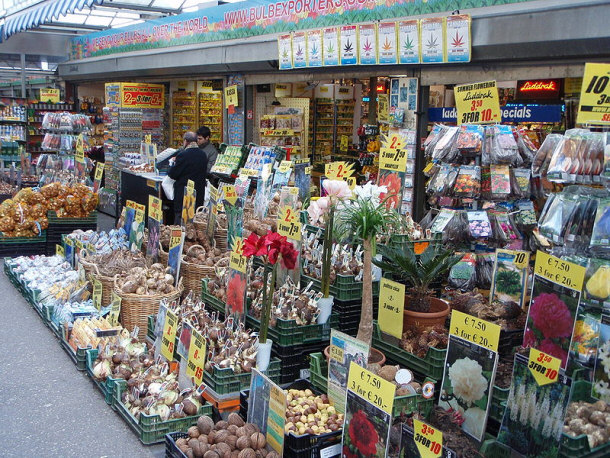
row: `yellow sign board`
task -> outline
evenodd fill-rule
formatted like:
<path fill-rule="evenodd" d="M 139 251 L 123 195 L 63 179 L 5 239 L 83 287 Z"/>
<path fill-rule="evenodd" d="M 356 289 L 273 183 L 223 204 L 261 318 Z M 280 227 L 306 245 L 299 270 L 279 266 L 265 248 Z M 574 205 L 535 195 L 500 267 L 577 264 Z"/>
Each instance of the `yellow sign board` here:
<path fill-rule="evenodd" d="M 167 309 L 161 342 L 161 353 L 169 362 L 173 361 L 174 352 L 175 346 L 175 342 L 178 325 L 178 317 L 174 313 Z"/>
<path fill-rule="evenodd" d="M 413 419 L 414 439 L 416 446 L 422 458 L 436 458 L 442 456 L 442 452 L 443 436 L 441 431 L 417 419 Z"/>
<path fill-rule="evenodd" d="M 247 258 L 243 254 L 243 240 L 239 237 L 234 237 L 233 249 L 230 254 L 230 260 L 229 267 L 243 273 L 246 273 L 247 262 Z"/>
<path fill-rule="evenodd" d="M 291 170 L 293 164 L 292 161 L 286 160 L 282 160 L 278 168 L 279 172 L 281 173 L 285 173 Z"/>
<path fill-rule="evenodd" d="M 229 108 L 229 106 L 233 105 L 234 107 L 238 106 L 238 87 L 237 85 L 233 85 L 225 88 L 225 108 Z"/>
<path fill-rule="evenodd" d="M 76 161 L 80 163 L 84 163 L 84 142 L 83 135 L 79 134 L 76 139 L 75 144 L 75 152 L 76 156 L 75 157 Z"/>
<path fill-rule="evenodd" d="M 293 240 L 301 240 L 301 225 L 298 212 L 288 206 L 284 206 L 279 209 L 278 214 L 278 219 L 277 232 L 281 235 Z"/>
<path fill-rule="evenodd" d="M 389 96 L 386 94 L 378 94 L 377 99 L 377 117 L 379 122 L 383 123 L 387 123 L 389 120 Z"/>
<path fill-rule="evenodd" d="M 336 161 L 329 163 L 325 164 L 325 175 L 328 179 L 337 180 L 343 180 L 353 175 L 353 163 L 347 163 L 344 161 Z"/>
<path fill-rule="evenodd" d="M 112 297 L 112 303 L 111 310 L 108 317 L 108 320 L 111 326 L 117 326 L 120 312 L 121 308 L 122 298 L 117 294 L 113 290 Z"/>
<path fill-rule="evenodd" d="M 456 86 L 454 90 L 457 112 L 457 125 L 465 123 L 481 124 L 488 123 L 497 123 L 501 122 L 501 114 L 498 91 L 495 80 L 485 82 L 475 83 Z"/>
<path fill-rule="evenodd" d="M 56 255 L 60 256 L 65 258 L 65 252 L 64 247 L 60 244 L 56 244 Z"/>
<path fill-rule="evenodd" d="M 592 63 L 586 63 L 580 96 L 579 110 L 577 117 L 577 123 L 584 124 L 610 124 L 610 87 L 608 83 L 610 82 L 610 64 Z"/>
<path fill-rule="evenodd" d="M 407 162 L 407 155 L 405 150 L 385 148 L 381 148 L 380 153 L 379 168 L 399 172 L 403 172 L 406 170 Z"/>
<path fill-rule="evenodd" d="M 39 98 L 40 102 L 55 103 L 60 103 L 60 89 L 40 88 L 40 96 Z"/>
<path fill-rule="evenodd" d="M 102 283 L 98 280 L 94 278 L 92 278 L 93 290 L 92 299 L 93 297 L 93 303 L 95 307 L 99 310 L 100 310 L 103 304 L 102 303 L 102 298 L 103 290 Z"/>
<path fill-rule="evenodd" d="M 536 259 L 534 273 L 551 281 L 551 282 L 559 284 L 578 291 L 582 291 L 586 268 L 545 253 L 539 250 L 536 255 Z"/>
<path fill-rule="evenodd" d="M 542 352 L 534 348 L 530 348 L 528 367 L 533 377 L 540 386 L 556 382 L 559 374 L 559 370 L 561 366 L 562 360 Z"/>
<path fill-rule="evenodd" d="M 200 385 L 203 380 L 203 373 L 205 364 L 206 352 L 206 341 L 199 331 L 193 329 L 191 337 L 188 355 L 188 359 L 186 373 L 187 377 L 194 377 L 196 385 Z"/>
<path fill-rule="evenodd" d="M 152 195 L 149 195 L 148 212 L 148 216 L 154 220 L 161 222 L 163 218 L 162 205 L 162 200 Z"/>
<path fill-rule="evenodd" d="M 500 326 L 480 319 L 476 317 L 454 310 L 451 312 L 450 333 L 454 335 L 468 341 L 497 352 L 498 348 L 501 329 Z"/>
<path fill-rule="evenodd" d="M 231 185 L 225 185 L 223 188 L 224 195 L 224 199 L 232 205 L 236 203 L 238 198 L 237 193 L 235 186 Z"/>
<path fill-rule="evenodd" d="M 405 285 L 395 282 L 385 278 L 381 278 L 380 284 L 379 303 L 378 320 L 381 331 L 398 338 L 402 338 L 403 326 L 403 318 L 405 294 Z"/>
<path fill-rule="evenodd" d="M 396 387 L 393 383 L 386 380 L 376 375 L 364 368 L 351 361 L 350 364 L 347 389 L 356 394 L 390 415 L 392 415 L 392 411 Z"/>

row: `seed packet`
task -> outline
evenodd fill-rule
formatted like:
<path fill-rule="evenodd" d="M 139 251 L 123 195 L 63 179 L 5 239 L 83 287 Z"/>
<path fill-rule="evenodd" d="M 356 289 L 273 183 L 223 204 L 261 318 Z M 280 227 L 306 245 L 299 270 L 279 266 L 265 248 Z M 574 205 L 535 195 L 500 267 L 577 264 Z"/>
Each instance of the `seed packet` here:
<path fill-rule="evenodd" d="M 477 266 L 476 264 L 477 276 L 477 287 L 485 290 L 490 289 L 492 281 L 493 276 L 493 272 L 495 261 L 495 257 L 493 253 L 477 253 L 476 258 Z"/>
<path fill-rule="evenodd" d="M 575 181 L 569 175 L 576 174 L 580 167 L 580 156 L 584 151 L 586 139 L 588 131 L 584 129 L 571 129 L 566 131 L 562 139 L 557 145 L 554 150 L 550 161 L 547 173 L 547 178 L 551 181 L 563 183 Z"/>
<path fill-rule="evenodd" d="M 597 352 L 595 364 L 595 368 L 591 396 L 608 403 L 610 402 L 610 367 L 607 362 L 610 358 L 610 316 L 606 315 L 601 317 L 599 331 L 599 335 Z"/>
<path fill-rule="evenodd" d="M 536 226 L 537 222 L 536 213 L 534 207 L 533 202 L 529 200 L 521 200 L 514 203 L 518 211 L 515 216 L 515 221 L 518 227 L 521 231 L 530 230 Z"/>
<path fill-rule="evenodd" d="M 448 224 L 455 215 L 456 211 L 451 209 L 443 208 L 441 210 L 434 219 L 430 227 L 431 233 L 442 233 L 445 229 Z"/>
<path fill-rule="evenodd" d="M 467 214 L 468 221 L 470 234 L 473 239 L 487 238 L 491 236 L 491 225 L 486 211 L 483 210 L 479 211 L 468 211 Z"/>
<path fill-rule="evenodd" d="M 604 307 L 606 309 L 610 311 L 610 260 L 594 258 L 589 258 L 585 275 L 585 286 L 583 290 L 584 298 L 589 301 L 593 301 L 601 303 Z"/>
<path fill-rule="evenodd" d="M 531 170 L 526 168 L 518 168 L 514 169 L 511 169 L 511 181 L 512 195 L 516 198 L 529 198 L 530 194 L 530 184 Z"/>
<path fill-rule="evenodd" d="M 523 161 L 523 167 L 531 167 L 537 148 L 532 141 L 523 128 L 516 129 L 517 142 L 519 153 Z"/>
<path fill-rule="evenodd" d="M 610 197 L 599 199 L 599 203 L 598 205 L 590 243 L 591 251 L 598 255 L 610 253 Z"/>
<path fill-rule="evenodd" d="M 476 273 L 476 259 L 474 253 L 465 253 L 460 261 L 453 266 L 450 270 L 448 278 L 448 285 L 450 288 L 457 289 L 463 292 L 470 291 L 476 287 L 477 278 Z"/>
<path fill-rule="evenodd" d="M 423 147 L 424 145 L 425 155 L 428 157 L 432 157 L 434 148 L 439 139 L 448 131 L 448 127 L 440 124 L 435 124 L 432 130 L 424 142 Z"/>
<path fill-rule="evenodd" d="M 557 146 L 563 139 L 563 135 L 559 134 L 548 134 L 544 141 L 536 153 L 532 165 L 532 174 L 537 176 L 546 175 L 554 151 Z"/>
<path fill-rule="evenodd" d="M 448 195 L 456 180 L 459 168 L 448 164 L 442 164 L 438 172 L 429 182 L 427 192 L 433 195 Z"/>
<path fill-rule="evenodd" d="M 502 125 L 496 125 L 494 128 L 494 136 L 492 148 L 490 152 L 490 158 L 491 164 L 510 164 L 514 162 L 517 156 L 519 156 L 517 145 L 510 126 Z"/>
<path fill-rule="evenodd" d="M 481 165 L 485 166 L 489 166 L 491 161 L 490 154 L 493 147 L 494 130 L 493 126 L 485 126 L 484 129 L 483 140 L 481 154 Z"/>
<path fill-rule="evenodd" d="M 511 192 L 510 179 L 510 170 L 508 165 L 490 165 L 491 183 L 491 195 L 494 200 L 505 200 L 509 197 Z"/>
<path fill-rule="evenodd" d="M 432 224 L 434 219 L 434 214 L 432 209 L 430 209 L 422 219 L 419 223 L 423 231 L 431 227 Z"/>
<path fill-rule="evenodd" d="M 451 156 L 451 151 L 456 139 L 459 132 L 459 127 L 448 127 L 445 133 L 439 139 L 434 147 L 432 155 L 432 159 L 438 161 L 447 162 L 446 158 Z"/>
<path fill-rule="evenodd" d="M 498 249 L 496 252 L 496 260 L 494 267 L 493 280 L 490 293 L 490 302 L 495 303 L 500 303 L 504 305 L 516 304 L 523 309 L 526 291 L 528 272 L 529 256 L 529 252 L 523 251 L 515 251 Z"/>
<path fill-rule="evenodd" d="M 461 154 L 465 156 L 476 156 L 481 152 L 483 137 L 483 128 L 479 125 L 461 125 L 456 144 Z"/>
<path fill-rule="evenodd" d="M 465 211 L 461 210 L 453 210 L 454 216 L 445 227 L 443 231 L 443 238 L 442 236 L 443 243 L 459 244 L 463 242 L 468 242 L 470 239 L 470 235 L 467 216 Z"/>
<path fill-rule="evenodd" d="M 481 192 L 480 197 L 484 200 L 489 200 L 492 198 L 491 189 L 491 174 L 489 166 L 481 166 Z"/>
<path fill-rule="evenodd" d="M 481 168 L 478 166 L 467 166 L 461 165 L 453 189 L 453 195 L 456 197 L 475 198 L 479 196 L 481 192 Z"/>

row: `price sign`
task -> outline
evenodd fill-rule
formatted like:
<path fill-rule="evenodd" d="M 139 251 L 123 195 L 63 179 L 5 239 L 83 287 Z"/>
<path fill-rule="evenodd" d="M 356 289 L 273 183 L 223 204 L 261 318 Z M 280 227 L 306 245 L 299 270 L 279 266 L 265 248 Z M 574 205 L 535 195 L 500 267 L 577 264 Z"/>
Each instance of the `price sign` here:
<path fill-rule="evenodd" d="M 558 379 L 559 370 L 561 366 L 561 359 L 556 358 L 540 351 L 534 348 L 530 348 L 528 367 L 533 377 L 540 386 L 556 382 Z"/>
<path fill-rule="evenodd" d="M 345 179 L 353 174 L 353 164 L 342 161 L 330 162 L 332 163 L 325 164 L 325 175 L 328 179 L 337 180 L 341 180 Z"/>
<path fill-rule="evenodd" d="M 144 139 L 145 144 L 151 144 L 152 142 L 152 135 L 150 134 L 146 134 L 145 137 L 145 141 Z"/>
<path fill-rule="evenodd" d="M 75 238 L 74 243 L 77 249 L 77 252 L 79 252 L 84 248 L 84 244 L 83 243 L 80 239 L 76 239 Z"/>
<path fill-rule="evenodd" d="M 343 362 L 344 354 L 343 349 L 340 347 L 332 344 L 332 342 L 331 341 L 330 352 L 330 357 L 335 360 L 341 362 Z"/>
<path fill-rule="evenodd" d="M 301 224 L 299 220 L 299 216 L 297 211 L 290 207 L 285 206 L 280 208 L 278 212 L 278 221 L 277 232 L 281 235 L 293 240 L 301 240 Z"/>
<path fill-rule="evenodd" d="M 274 384 L 270 386 L 269 401 L 269 410 L 267 422 L 267 426 L 266 439 L 272 449 L 279 453 L 282 457 L 284 435 L 285 415 L 287 400 L 287 394 L 281 388 Z"/>
<path fill-rule="evenodd" d="M 276 129 L 272 130 L 268 129 L 266 129 L 262 131 L 263 136 L 292 136 L 296 135 L 295 131 L 291 129 Z"/>
<path fill-rule="evenodd" d="M 64 258 L 65 258 L 65 251 L 63 245 L 59 244 L 56 244 L 56 255 L 60 256 Z"/>
<path fill-rule="evenodd" d="M 40 90 L 40 102 L 57 103 L 61 102 L 60 101 L 60 89 L 42 88 Z"/>
<path fill-rule="evenodd" d="M 189 377 L 194 377 L 196 385 L 200 385 L 203 380 L 203 373 L 205 364 L 206 352 L 206 341 L 199 331 L 193 329 L 190 342 L 186 374 Z"/>
<path fill-rule="evenodd" d="M 347 389 L 361 397 L 385 412 L 392 415 L 392 411 L 396 387 L 393 383 L 386 380 L 361 367 L 352 361 L 350 364 Z"/>
<path fill-rule="evenodd" d="M 84 163 L 84 142 L 83 135 L 79 134 L 76 139 L 75 146 L 75 160 L 80 163 Z"/>
<path fill-rule="evenodd" d="M 381 331 L 398 338 L 402 338 L 403 324 L 403 318 L 405 294 L 405 285 L 395 282 L 385 278 L 381 278 L 380 283 L 379 308 L 378 315 L 378 320 Z"/>
<path fill-rule="evenodd" d="M 348 177 L 347 179 L 346 177 L 346 182 L 347 182 L 350 189 L 351 190 L 353 191 L 356 186 L 357 182 L 355 177 Z"/>
<path fill-rule="evenodd" d="M 406 170 L 407 162 L 407 155 L 405 150 L 387 148 L 381 148 L 380 153 L 379 165 L 380 169 L 383 169 L 400 172 L 404 172 Z"/>
<path fill-rule="evenodd" d="M 93 293 L 92 297 L 94 306 L 99 310 L 101 309 L 102 305 L 102 283 L 98 280 L 92 277 Z"/>
<path fill-rule="evenodd" d="M 161 353 L 169 362 L 173 361 L 175 345 L 176 336 L 178 324 L 178 317 L 174 313 L 167 309 L 161 342 Z"/>
<path fill-rule="evenodd" d="M 148 216 L 154 220 L 161 222 L 163 218 L 162 207 L 162 203 L 160 199 L 152 195 L 149 195 L 148 212 Z"/>
<path fill-rule="evenodd" d="M 111 326 L 117 326 L 121 308 L 122 298 L 113 291 L 112 296 L 112 304 L 110 312 L 108 318 L 108 320 Z"/>
<path fill-rule="evenodd" d="M 560 258 L 538 251 L 536 255 L 535 270 L 535 274 L 554 282 L 578 291 L 582 291 L 586 268 L 570 262 L 561 260 Z"/>
<path fill-rule="evenodd" d="M 584 124 L 610 124 L 610 87 L 608 83 L 610 82 L 610 64 L 592 63 L 586 63 L 580 96 L 579 110 L 577 117 L 577 123 Z"/>
<path fill-rule="evenodd" d="M 278 168 L 279 172 L 281 173 L 285 173 L 291 170 L 291 169 L 293 165 L 292 161 L 286 160 L 282 160 Z"/>
<path fill-rule="evenodd" d="M 247 259 L 243 254 L 243 240 L 239 237 L 235 237 L 234 240 L 233 249 L 230 255 L 230 267 L 242 273 L 246 273 Z"/>
<path fill-rule="evenodd" d="M 237 193 L 235 186 L 231 185 L 225 185 L 223 188 L 224 195 L 224 199 L 228 201 L 231 205 L 235 205 L 235 202 L 236 204 L 238 198 Z"/>
<path fill-rule="evenodd" d="M 417 419 L 413 419 L 414 439 L 417 448 L 422 458 L 434 458 L 442 456 L 442 449 L 443 439 L 441 431 L 428 425 L 425 423 Z"/>
<path fill-rule="evenodd" d="M 479 124 L 488 123 L 496 123 L 501 121 L 501 114 L 498 91 L 495 81 L 487 81 L 478 83 L 455 86 L 454 90 L 457 112 L 457 120 L 458 124 L 469 123 Z"/>
<path fill-rule="evenodd" d="M 244 168 L 240 169 L 239 175 L 241 175 L 245 177 L 253 177 L 257 178 L 259 174 L 259 171 L 254 169 L 253 169 Z"/>
<path fill-rule="evenodd" d="M 96 163 L 94 179 L 100 181 L 101 181 L 102 177 L 103 177 L 104 169 L 105 164 L 100 162 Z"/>
<path fill-rule="evenodd" d="M 346 135 L 342 135 L 341 137 L 340 146 L 340 150 L 344 152 L 348 151 L 349 145 L 349 137 Z"/>
<path fill-rule="evenodd" d="M 311 175 L 312 167 L 310 166 L 306 166 L 304 171 L 305 175 Z"/>
<path fill-rule="evenodd" d="M 194 181 L 188 179 L 186 187 L 186 191 L 187 195 L 192 196 L 194 192 L 195 186 Z"/>
<path fill-rule="evenodd" d="M 225 88 L 225 108 L 229 108 L 230 106 L 234 106 L 234 107 L 238 106 L 238 87 L 237 85 L 233 85 Z"/>
<path fill-rule="evenodd" d="M 453 309 L 450 324 L 450 333 L 456 336 L 496 352 L 498 351 L 498 347 L 501 328 L 500 326 L 461 312 Z"/>
<path fill-rule="evenodd" d="M 389 96 L 386 94 L 378 94 L 377 97 L 378 101 L 377 106 L 377 117 L 379 122 L 383 123 L 387 123 L 389 120 Z"/>

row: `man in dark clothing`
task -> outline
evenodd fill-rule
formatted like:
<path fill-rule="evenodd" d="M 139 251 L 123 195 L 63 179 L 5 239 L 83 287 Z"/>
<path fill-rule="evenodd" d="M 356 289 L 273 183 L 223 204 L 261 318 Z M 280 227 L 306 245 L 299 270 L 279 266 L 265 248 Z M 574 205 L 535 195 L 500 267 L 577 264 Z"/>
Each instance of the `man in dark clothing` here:
<path fill-rule="evenodd" d="M 210 141 L 211 133 L 210 129 L 206 126 L 201 126 L 197 132 L 197 142 L 199 147 L 206 153 L 208 159 L 207 172 L 209 176 L 212 166 L 215 164 L 218 153 L 216 148 Z"/>
<path fill-rule="evenodd" d="M 208 165 L 208 159 L 206 153 L 197 145 L 197 135 L 193 132 L 186 132 L 184 136 L 184 145 L 183 149 L 176 157 L 174 161 L 170 160 L 173 164 L 169 170 L 168 174 L 170 178 L 176 180 L 174 184 L 174 202 L 175 224 L 180 221 L 182 210 L 184 191 L 188 180 L 192 180 L 195 184 L 196 198 L 196 209 L 203 204 L 204 200 Z"/>

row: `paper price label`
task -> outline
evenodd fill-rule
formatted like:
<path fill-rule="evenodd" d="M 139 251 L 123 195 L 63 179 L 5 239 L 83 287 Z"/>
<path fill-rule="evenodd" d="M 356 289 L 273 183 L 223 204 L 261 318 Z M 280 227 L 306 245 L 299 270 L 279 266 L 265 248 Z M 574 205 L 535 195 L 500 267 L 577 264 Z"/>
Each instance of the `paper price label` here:
<path fill-rule="evenodd" d="M 104 163 L 98 162 L 96 165 L 94 179 L 98 181 L 101 181 L 104 171 Z"/>
<path fill-rule="evenodd" d="M 74 243 L 78 251 L 82 250 L 84 247 L 84 245 L 82 241 L 78 239 L 75 239 Z"/>
<path fill-rule="evenodd" d="M 379 168 L 389 170 L 400 172 L 404 172 L 406 170 L 407 160 L 407 156 L 406 151 L 398 149 L 382 148 L 380 153 Z"/>
<path fill-rule="evenodd" d="M 112 304 L 110 312 L 108 318 L 108 320 L 111 326 L 117 326 L 121 308 L 122 298 L 113 291 L 112 296 Z"/>
<path fill-rule="evenodd" d="M 305 166 L 305 172 L 304 170 L 305 175 L 311 175 L 312 168 L 311 166 L 307 166 L 306 168 Z"/>
<path fill-rule="evenodd" d="M 556 358 L 540 351 L 534 348 L 530 348 L 528 367 L 533 377 L 540 386 L 556 382 L 558 379 L 559 370 L 561 366 L 561 359 Z"/>
<path fill-rule="evenodd" d="M 148 212 L 149 217 L 156 221 L 161 222 L 163 218 L 162 207 L 162 203 L 160 199 L 152 195 L 149 195 Z"/>
<path fill-rule="evenodd" d="M 229 108 L 231 105 L 235 107 L 238 106 L 238 94 L 237 85 L 233 85 L 225 88 L 225 108 Z"/>
<path fill-rule="evenodd" d="M 560 258 L 538 251 L 536 255 L 535 270 L 535 274 L 543 277 L 553 282 L 578 291 L 582 291 L 586 268 L 570 262 L 561 260 Z"/>
<path fill-rule="evenodd" d="M 82 134 L 81 134 L 76 138 L 75 147 L 75 160 L 80 163 L 84 163 L 84 142 Z"/>
<path fill-rule="evenodd" d="M 338 161 L 336 162 L 332 162 L 325 165 L 325 174 L 328 179 L 341 180 L 345 179 L 353 174 L 353 164 L 349 164 L 343 161 Z"/>
<path fill-rule="evenodd" d="M 278 213 L 278 221 L 277 232 L 281 235 L 293 240 L 301 240 L 301 225 L 298 213 L 290 207 L 281 207 Z"/>
<path fill-rule="evenodd" d="M 188 357 L 187 368 L 186 373 L 188 377 L 194 377 L 196 385 L 200 385 L 203 380 L 203 373 L 205 364 L 206 352 L 206 340 L 197 330 L 193 329 L 190 342 Z"/>
<path fill-rule="evenodd" d="M 236 204 L 238 198 L 236 188 L 232 185 L 225 185 L 223 189 L 224 193 L 224 199 L 228 201 L 231 205 L 235 205 L 235 202 Z"/>
<path fill-rule="evenodd" d="M 44 88 L 40 88 L 40 102 L 56 103 L 60 103 L 60 89 Z"/>
<path fill-rule="evenodd" d="M 187 181 L 186 189 L 187 195 L 188 195 L 192 196 L 194 192 L 195 186 L 194 181 L 190 180 Z"/>
<path fill-rule="evenodd" d="M 456 336 L 496 352 L 498 351 L 498 347 L 501 328 L 500 326 L 461 312 L 454 310 L 451 312 L 450 333 Z"/>
<path fill-rule="evenodd" d="M 56 255 L 60 256 L 63 258 L 65 258 L 65 252 L 64 247 L 60 244 L 56 244 Z"/>
<path fill-rule="evenodd" d="M 161 342 L 161 353 L 169 362 L 173 361 L 177 328 L 178 322 L 178 317 L 174 313 L 167 309 Z"/>
<path fill-rule="evenodd" d="M 293 136 L 296 134 L 294 130 L 290 129 L 276 129 L 272 130 L 268 129 L 266 129 L 262 131 L 263 136 Z"/>
<path fill-rule="evenodd" d="M 352 361 L 350 364 L 347 389 L 358 395 L 360 397 L 376 406 L 385 412 L 391 415 L 392 411 L 396 386 L 392 383 L 381 378 L 366 369 L 359 366 Z"/>
<path fill-rule="evenodd" d="M 93 302 L 94 306 L 99 310 L 101 309 L 102 305 L 102 283 L 98 280 L 94 278 L 92 279 L 93 291 L 93 296 L 92 294 Z"/>
<path fill-rule="evenodd" d="M 258 177 L 259 173 L 259 171 L 257 170 L 245 168 L 242 168 L 239 173 L 241 175 L 247 177 Z"/>
<path fill-rule="evenodd" d="M 479 124 L 486 123 L 495 123 L 501 121 L 501 115 L 498 91 L 495 81 L 487 81 L 478 83 L 455 86 L 454 90 L 457 112 L 457 118 L 458 124 L 469 123 Z"/>
<path fill-rule="evenodd" d="M 335 360 L 341 362 L 343 362 L 344 353 L 342 348 L 339 347 L 331 344 L 330 349 L 330 357 Z"/>
<path fill-rule="evenodd" d="M 610 64 L 586 63 L 580 96 L 579 110 L 577 117 L 577 123 L 582 124 L 610 124 L 610 84 Z"/>
<path fill-rule="evenodd" d="M 395 282 L 385 278 L 381 278 L 380 285 L 379 305 L 378 320 L 381 331 L 391 335 L 400 339 L 402 336 L 404 304 L 405 296 L 405 285 Z"/>
<path fill-rule="evenodd" d="M 230 262 L 229 267 L 242 273 L 246 273 L 247 262 L 247 258 L 243 254 L 243 240 L 239 237 L 235 237 L 234 240 L 233 249 L 230 254 Z"/>
<path fill-rule="evenodd" d="M 144 138 L 144 142 L 147 144 L 151 144 L 152 142 L 152 135 L 150 134 L 146 134 Z"/>
<path fill-rule="evenodd" d="M 349 138 L 347 135 L 343 135 L 341 136 L 340 145 L 340 150 L 344 152 L 345 152 L 348 150 L 349 146 Z"/>
<path fill-rule="evenodd" d="M 442 449 L 443 439 L 442 432 L 436 428 L 434 428 L 419 420 L 415 419 L 413 420 L 414 436 L 414 440 L 417 448 L 422 458 L 434 458 L 442 456 Z"/>
<path fill-rule="evenodd" d="M 353 191 L 356 186 L 357 182 L 355 177 L 348 177 L 347 179 L 346 177 L 346 182 L 347 182 L 350 189 L 351 190 Z"/>
<path fill-rule="evenodd" d="M 279 172 L 284 173 L 288 172 L 292 167 L 292 161 L 284 160 L 282 160 L 278 168 Z"/>

